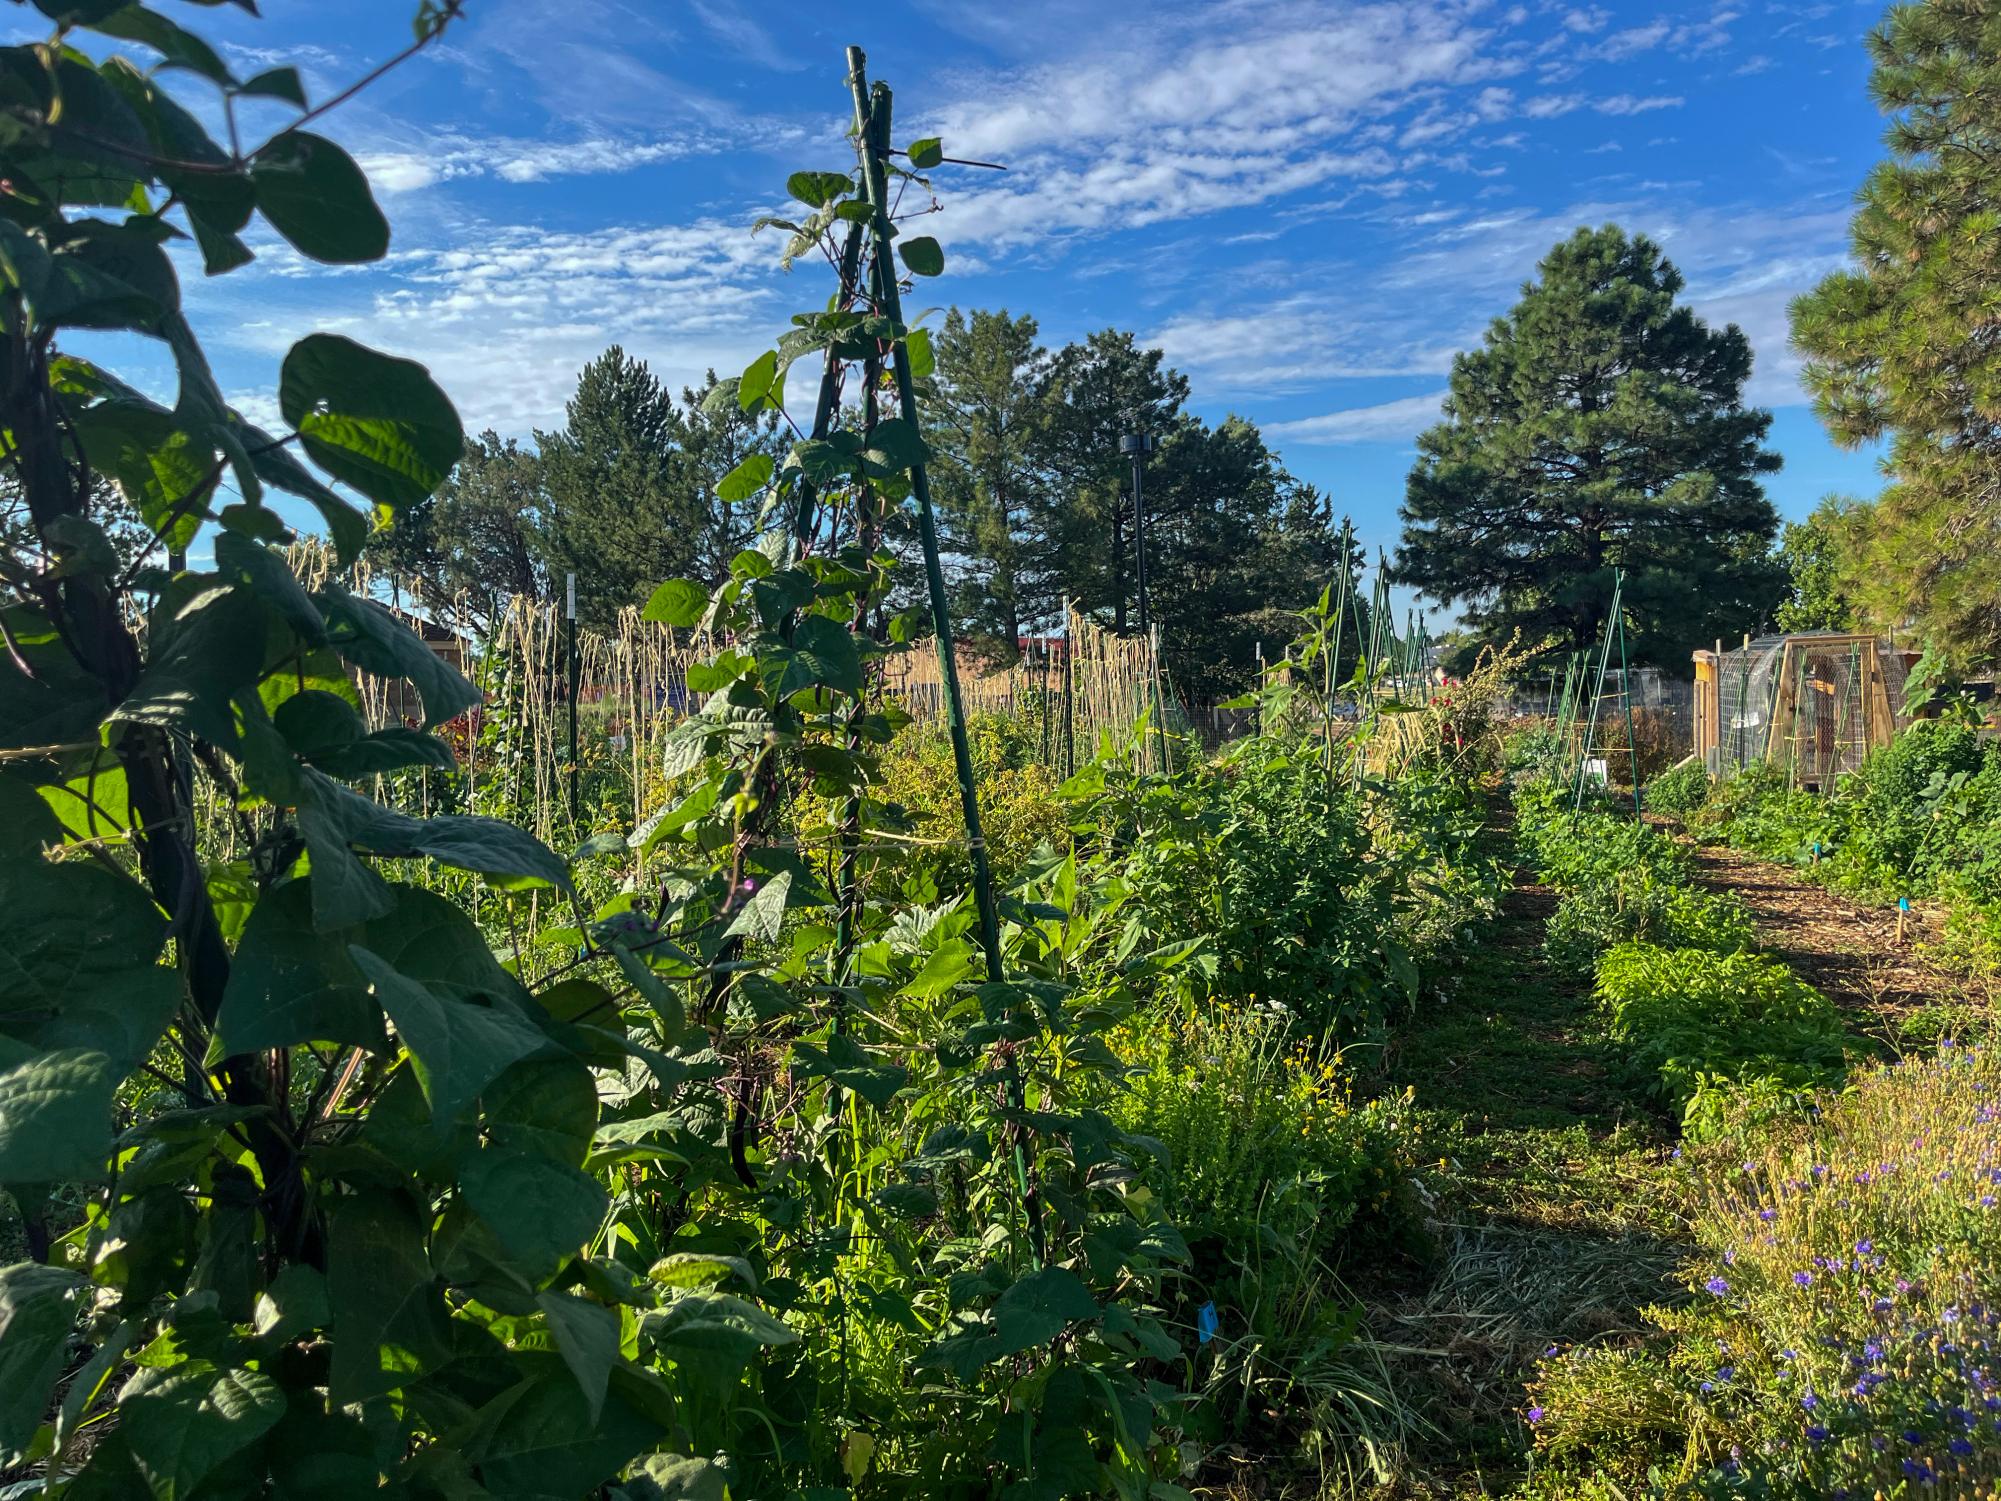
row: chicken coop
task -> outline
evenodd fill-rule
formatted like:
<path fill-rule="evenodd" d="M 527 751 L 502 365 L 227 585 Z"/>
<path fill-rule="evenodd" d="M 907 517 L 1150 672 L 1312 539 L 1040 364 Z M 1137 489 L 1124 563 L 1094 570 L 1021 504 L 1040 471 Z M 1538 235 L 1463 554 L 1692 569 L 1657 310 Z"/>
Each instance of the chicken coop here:
<path fill-rule="evenodd" d="M 1888 744 L 1905 721 L 1901 709 L 1906 678 L 1915 656 L 1869 634 L 1813 633 L 1746 638 L 1738 648 L 1695 651 L 1694 750 L 1713 775 L 1725 774 L 1760 761 L 1783 767 L 1796 785 L 1825 790 L 1842 773 L 1856 770 L 1871 750 Z"/>

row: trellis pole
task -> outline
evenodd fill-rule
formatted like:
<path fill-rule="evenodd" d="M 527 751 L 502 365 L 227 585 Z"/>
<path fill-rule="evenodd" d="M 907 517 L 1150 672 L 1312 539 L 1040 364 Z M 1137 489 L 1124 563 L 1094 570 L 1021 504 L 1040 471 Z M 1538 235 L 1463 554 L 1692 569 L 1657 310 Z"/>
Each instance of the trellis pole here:
<path fill-rule="evenodd" d="M 1623 569 L 1615 573 L 1615 587 L 1614 606 L 1617 622 L 1626 726 L 1628 739 L 1630 771 L 1635 817 L 1641 814 L 1641 792 L 1632 701 L 1632 683 L 1622 611 L 1618 602 L 1622 591 Z"/>
<path fill-rule="evenodd" d="M 965 724 L 952 623 L 943 573 L 927 470 L 921 458 L 909 470 L 940 667 L 943 706 L 959 785 L 974 893 L 988 980 L 999 982 L 1004 974 L 998 910 L 980 812 L 976 780 Z M 873 284 L 879 312 L 893 324 L 902 323 L 900 294 L 894 264 L 886 166 L 891 150 L 892 93 L 884 83 L 866 84 L 864 50 L 851 45 L 847 53 L 850 81 L 860 130 L 858 138 L 873 254 Z M 1012 1154 L 1036 1265 L 1046 1263 L 1047 1249 L 1038 1196 L 1030 1184 L 1024 1151 L 1018 1138 Z M 902 418 L 915 431 L 921 431 L 907 341 L 899 338 L 892 343 L 892 369 Z M 1005 1087 L 1012 1110 L 1025 1112 L 1025 1094 L 1018 1067 L 1010 1061 L 1004 1065 Z"/>
<path fill-rule="evenodd" d="M 1573 816 L 1580 812 L 1587 768 L 1593 746 L 1599 704 L 1608 667 L 1613 637 L 1613 621 L 1620 611 L 1623 573 L 1615 569 L 1615 585 L 1610 614 L 1603 632 L 1599 663 L 1577 769 Z"/>

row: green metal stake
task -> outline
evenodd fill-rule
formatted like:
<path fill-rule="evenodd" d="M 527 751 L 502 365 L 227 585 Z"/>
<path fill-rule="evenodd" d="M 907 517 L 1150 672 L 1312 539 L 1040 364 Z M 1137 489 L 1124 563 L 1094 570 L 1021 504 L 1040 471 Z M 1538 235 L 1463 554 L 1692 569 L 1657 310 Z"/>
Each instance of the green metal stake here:
<path fill-rule="evenodd" d="M 1004 975 L 998 911 L 981 821 L 975 773 L 965 726 L 953 631 L 926 468 L 921 460 L 909 469 L 937 644 L 945 715 L 959 785 L 977 911 L 988 978 L 998 982 Z M 892 323 L 902 323 L 900 297 L 891 256 L 892 237 L 885 165 L 890 153 L 892 93 L 883 83 L 867 87 L 863 49 L 851 46 L 847 53 L 857 115 L 865 123 L 860 146 L 873 249 L 875 291 L 880 312 Z M 1014 1150 L 1015 1166 L 1035 1259 L 1039 1267 L 1048 1259 L 1038 1196 L 1030 1186 L 1023 1148 L 1017 1139 Z M 899 338 L 892 347 L 893 370 L 902 416 L 913 431 L 921 430 L 907 343 Z M 1012 1109 L 1025 1112 L 1025 1095 L 1018 1068 L 1006 1066 L 1006 1089 Z"/>
<path fill-rule="evenodd" d="M 1622 574 L 1615 570 L 1615 587 L 1611 610 L 1603 635 L 1599 666 L 1591 698 L 1589 715 L 1586 721 L 1585 737 L 1579 759 L 1577 772 L 1573 816 L 1580 812 L 1587 767 L 1594 741 L 1598 707 L 1609 662 L 1612 640 L 1612 617 L 1619 612 Z"/>
<path fill-rule="evenodd" d="M 1632 686 L 1622 608 L 1618 613 L 1618 629 L 1625 716 L 1628 737 L 1630 769 L 1635 816 L 1639 817 L 1641 810 L 1641 791 L 1632 703 Z M 1623 571 L 1619 570 L 1615 582 L 1615 601 L 1622 590 Z"/>

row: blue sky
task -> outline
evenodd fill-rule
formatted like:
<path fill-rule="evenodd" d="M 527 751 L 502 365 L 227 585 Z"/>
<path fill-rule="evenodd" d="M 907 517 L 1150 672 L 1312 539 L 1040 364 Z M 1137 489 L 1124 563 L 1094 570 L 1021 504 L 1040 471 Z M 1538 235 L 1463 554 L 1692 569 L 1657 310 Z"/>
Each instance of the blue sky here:
<path fill-rule="evenodd" d="M 1751 397 L 1775 411 L 1772 441 L 1786 462 L 1769 490 L 1784 515 L 1800 516 L 1827 490 L 1874 491 L 1875 455 L 1835 450 L 1803 401 L 1785 334 L 1787 301 L 1843 261 L 1851 196 L 1881 148 L 1861 38 L 1881 6 L 1840 0 L 1803 4 L 1188 3 L 1135 5 L 1075 0 L 879 0 L 865 7 L 773 0 L 469 0 L 467 21 L 329 122 L 370 170 L 396 235 L 386 264 L 336 270 L 306 263 L 267 237 L 252 267 L 209 284 L 189 267 L 189 302 L 227 390 L 249 413 L 268 413 L 283 349 L 316 326 L 429 362 L 472 427 L 519 435 L 558 424 L 578 366 L 616 340 L 676 384 L 742 368 L 797 309 L 821 304 L 829 288 L 824 268 L 777 269 L 778 240 L 748 233 L 755 216 L 781 208 L 787 171 L 847 166 L 842 46 L 858 41 L 897 93 L 898 139 L 940 133 L 948 152 L 1006 162 L 1008 173 L 937 173 L 948 271 L 924 300 L 1033 312 L 1051 346 L 1109 324 L 1137 330 L 1190 376 L 1198 412 L 1255 419 L 1293 472 L 1328 489 L 1371 544 L 1392 544 L 1413 434 L 1433 417 L 1452 352 L 1474 344 L 1550 244 L 1579 225 L 1615 221 L 1661 240 L 1705 318 L 1742 325 L 1757 350 Z M 247 70 L 292 60 L 318 99 L 407 43 L 412 0 L 265 0 L 263 22 L 221 6 L 188 17 Z M 168 379 L 156 353 L 127 349 L 158 384 Z"/>

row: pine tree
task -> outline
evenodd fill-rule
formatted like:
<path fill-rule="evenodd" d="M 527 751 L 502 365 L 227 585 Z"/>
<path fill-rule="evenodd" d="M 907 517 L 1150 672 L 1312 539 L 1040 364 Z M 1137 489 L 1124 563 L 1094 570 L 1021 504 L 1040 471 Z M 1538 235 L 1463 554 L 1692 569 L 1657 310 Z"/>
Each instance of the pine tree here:
<path fill-rule="evenodd" d="M 371 538 L 369 554 L 420 591 L 422 607 L 431 617 L 481 632 L 493 626 L 513 595 L 542 599 L 548 591 L 540 531 L 543 501 L 538 457 L 489 430 L 467 444 L 463 457 L 439 491 L 398 513 L 393 527 Z"/>
<path fill-rule="evenodd" d="M 1577 649 L 1597 640 L 1612 591 L 1612 569 L 1626 569 L 1624 600 L 1635 660 L 1681 665 L 1701 641 L 1765 625 L 1784 585 L 1768 553 L 1778 520 L 1758 481 L 1780 463 L 1762 444 L 1772 419 L 1740 399 L 1753 360 L 1747 339 L 1734 325 L 1715 332 L 1676 301 L 1683 279 L 1653 243 L 1611 227 L 1581 230 L 1547 254 L 1513 310 L 1492 324 L 1481 348 L 1455 357 L 1443 421 L 1419 436 L 1419 459 L 1409 475 L 1397 575 L 1433 599 L 1462 606 L 1463 621 L 1487 642 L 1505 642 L 1517 632 L 1530 649 Z"/>
<path fill-rule="evenodd" d="M 1891 435 L 1889 487 L 1856 521 L 1857 552 L 1850 579 L 1868 616 L 1883 626 L 1915 625 L 1939 649 L 1966 664 L 2001 658 L 2001 341 L 1995 337 L 1997 305 L 2001 305 L 2001 9 L 1988 0 L 1929 0 L 1893 6 L 1869 39 L 1872 95 L 1893 118 L 1885 137 L 1890 155 L 1866 179 L 1850 232 L 1857 269 L 1833 274 L 1792 307 L 1794 341 L 1808 357 L 1804 376 L 1820 414 L 1837 441 L 1853 445 Z"/>
<path fill-rule="evenodd" d="M 934 342 L 936 366 L 927 394 L 928 440 L 934 456 L 930 474 L 944 546 L 954 565 L 955 614 L 969 640 L 991 640 L 1001 658 L 1012 659 L 1025 624 L 1051 625 L 1055 613 L 1045 587 L 1025 571 L 1031 513 L 1039 510 L 1046 403 L 1040 387 L 1049 356 L 1037 342 L 1037 323 L 1031 316 L 1012 317 L 1005 311 L 964 314 L 954 307 L 946 317 Z"/>
<path fill-rule="evenodd" d="M 640 603 L 658 582 L 694 571 L 697 541 L 672 497 L 671 480 L 677 422 L 672 399 L 646 366 L 615 345 L 585 367 L 566 409 L 567 423 L 558 433 L 536 433 L 548 506 L 545 535 L 552 576 L 576 573 L 579 619 L 593 628 L 609 628 L 621 607 Z"/>
<path fill-rule="evenodd" d="M 622 607 L 641 603 L 666 578 L 695 577 L 714 584 L 727 573 L 729 560 L 755 536 L 755 501 L 731 504 L 716 493 L 722 478 L 752 451 L 779 452 L 777 416 L 749 417 L 734 399 L 734 381 L 718 382 L 711 371 L 702 391 L 684 390 L 680 406 L 645 365 L 614 345 L 582 371 L 562 431 L 536 434 L 544 503 L 543 546 L 551 579 L 576 572 L 580 620 L 595 628 L 609 627 Z"/>

